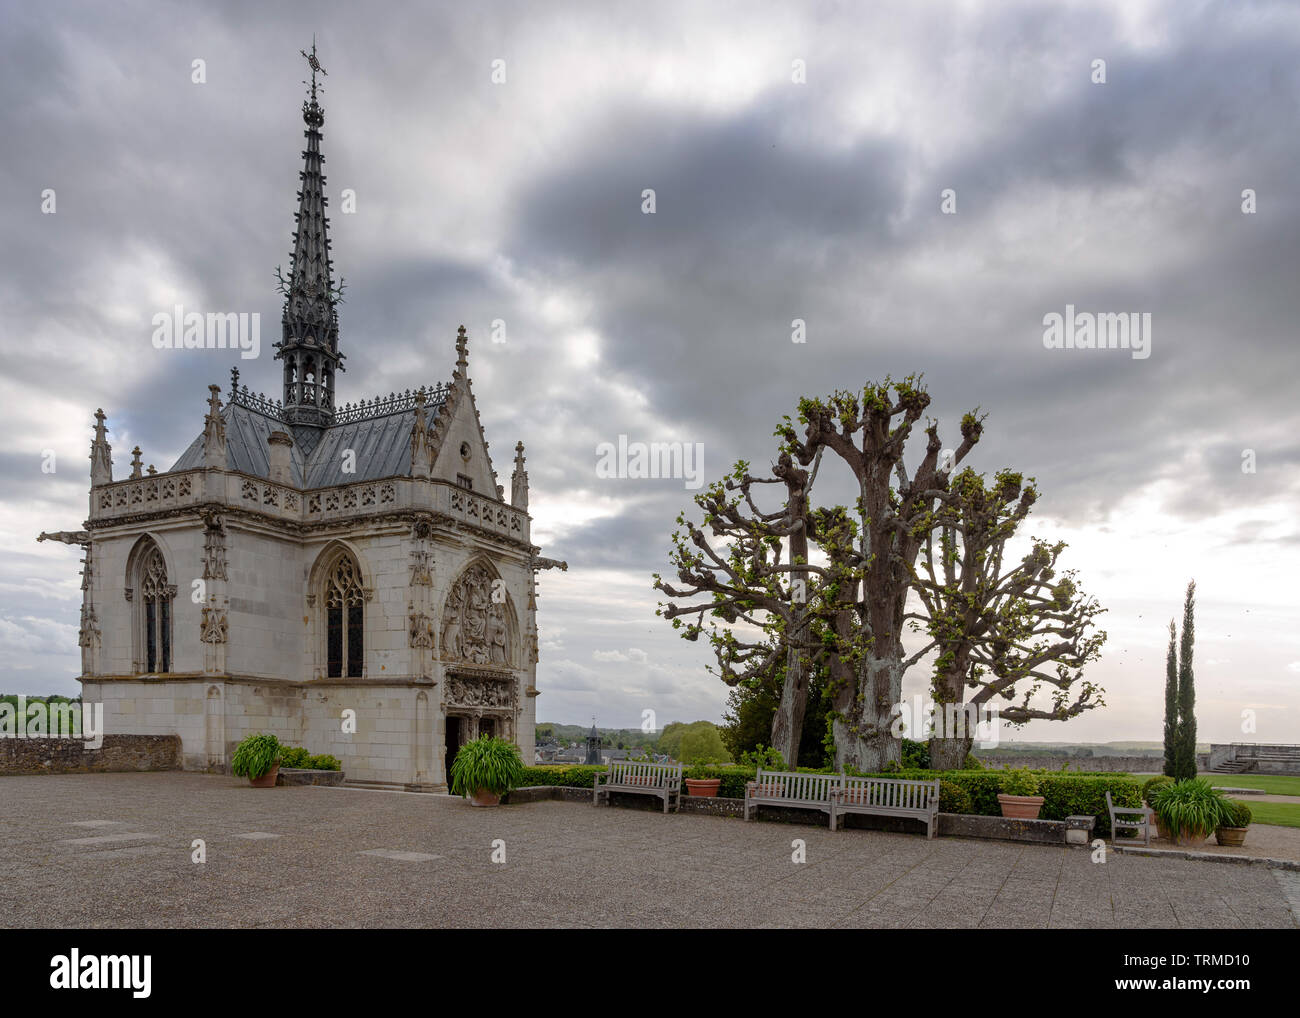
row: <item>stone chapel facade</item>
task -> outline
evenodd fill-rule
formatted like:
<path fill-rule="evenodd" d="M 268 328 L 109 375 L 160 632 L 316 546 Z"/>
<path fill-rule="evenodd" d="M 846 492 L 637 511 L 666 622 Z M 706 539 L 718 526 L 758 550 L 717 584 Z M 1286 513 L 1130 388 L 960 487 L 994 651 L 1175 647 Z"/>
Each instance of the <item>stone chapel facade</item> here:
<path fill-rule="evenodd" d="M 433 791 L 446 788 L 450 761 L 463 743 L 488 732 L 516 742 L 526 763 L 533 763 L 537 659 L 536 572 L 565 564 L 544 558 L 532 543 L 523 444 L 517 444 L 509 503 L 493 469 L 469 378 L 467 332 L 461 326 L 456 340 L 457 362 L 450 382 L 339 407 L 334 398 L 335 376 L 342 367 L 320 148 L 324 112 L 317 98 L 315 53 L 310 99 L 302 104 L 307 138 L 292 261 L 275 358 L 283 362 L 283 399 L 271 400 L 239 385 L 237 368 L 228 393 L 212 384 L 202 433 L 168 471 L 145 470 L 136 447 L 129 476 L 115 481 L 104 413 L 97 412 L 92 448 L 89 518 L 81 531 L 41 534 L 84 549 L 80 637 L 83 701 L 104 703 L 106 733 L 179 734 L 187 769 L 225 769 L 238 742 L 252 732 L 271 732 L 287 743 L 339 757 L 350 781 Z M 355 712 L 355 733 L 344 731 L 347 711 Z"/>

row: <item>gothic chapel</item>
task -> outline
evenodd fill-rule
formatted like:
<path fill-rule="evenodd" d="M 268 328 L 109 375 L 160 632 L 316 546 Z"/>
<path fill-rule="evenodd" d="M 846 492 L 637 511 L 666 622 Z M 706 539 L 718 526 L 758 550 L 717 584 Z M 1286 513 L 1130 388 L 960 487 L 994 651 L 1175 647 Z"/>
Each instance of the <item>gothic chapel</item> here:
<path fill-rule="evenodd" d="M 310 99 L 303 104 L 306 141 L 290 275 L 283 280 L 282 400 L 271 400 L 239 385 L 237 368 L 227 393 L 211 384 L 202 432 L 168 471 L 144 470 L 137 446 L 129 477 L 115 481 L 104 413 L 97 412 L 91 459 L 90 515 L 84 530 L 40 535 L 84 549 L 81 637 L 83 701 L 104 703 L 106 733 L 179 734 L 187 769 L 225 769 L 239 741 L 252 732 L 273 732 L 285 743 L 340 757 L 349 783 L 443 791 L 456 748 L 486 732 L 515 741 L 526 763 L 533 763 L 537 658 L 536 572 L 565 564 L 544 558 L 531 542 L 523 445 L 517 444 L 509 503 L 493 469 L 470 383 L 466 329 L 460 327 L 451 382 L 338 407 L 335 376 L 343 370 L 321 155 L 324 110 L 318 101 L 314 45 Z M 346 731 L 345 712 L 355 713 L 355 733 Z"/>

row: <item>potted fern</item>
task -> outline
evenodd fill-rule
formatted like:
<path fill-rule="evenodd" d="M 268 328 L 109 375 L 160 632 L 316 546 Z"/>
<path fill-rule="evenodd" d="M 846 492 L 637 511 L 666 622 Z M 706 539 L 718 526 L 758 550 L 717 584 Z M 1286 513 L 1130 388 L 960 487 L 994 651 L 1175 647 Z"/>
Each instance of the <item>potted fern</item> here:
<path fill-rule="evenodd" d="M 282 748 L 276 736 L 268 733 L 257 733 L 248 736 L 239 743 L 232 758 L 231 769 L 234 776 L 247 777 L 252 786 L 262 788 L 275 786 L 280 764 L 280 756 Z"/>
<path fill-rule="evenodd" d="M 1220 846 L 1233 847 L 1239 847 L 1243 845 L 1252 816 L 1251 810 L 1244 802 L 1230 801 L 1222 822 L 1215 830 L 1216 841 Z"/>
<path fill-rule="evenodd" d="M 517 747 L 511 742 L 491 736 L 483 736 L 466 744 L 458 751 L 451 769 L 451 793 L 468 798 L 473 806 L 494 806 L 500 803 L 501 797 L 517 786 L 524 773 L 524 766 Z"/>
<path fill-rule="evenodd" d="M 1167 830 L 1174 844 L 1182 846 L 1195 846 L 1204 842 L 1209 835 L 1234 817 L 1230 815 L 1231 801 L 1204 779 L 1190 779 L 1160 786 L 1154 790 L 1152 805 L 1158 819 Z"/>
<path fill-rule="evenodd" d="M 1003 817 L 1017 819 L 1037 819 L 1045 800 L 1043 796 L 1037 794 L 1040 784 L 1038 777 L 1026 768 L 1008 770 L 1003 773 L 999 782 L 1001 790 L 997 796 Z"/>

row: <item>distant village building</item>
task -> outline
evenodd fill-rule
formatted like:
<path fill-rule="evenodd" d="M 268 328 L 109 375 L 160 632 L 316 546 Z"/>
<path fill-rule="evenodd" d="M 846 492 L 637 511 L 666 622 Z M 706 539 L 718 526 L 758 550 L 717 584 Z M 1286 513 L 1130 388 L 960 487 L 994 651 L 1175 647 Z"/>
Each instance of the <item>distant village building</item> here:
<path fill-rule="evenodd" d="M 513 741 L 533 761 L 538 644 L 535 573 L 565 564 L 543 558 L 531 539 L 523 442 L 516 445 L 509 502 L 497 479 L 471 387 L 467 332 L 459 328 L 451 381 L 341 406 L 335 400 L 337 374 L 344 370 L 322 169 L 322 124 L 313 49 L 310 98 L 302 104 L 306 140 L 290 272 L 284 280 L 280 400 L 252 393 L 233 370 L 229 391 L 211 384 L 201 434 L 167 471 L 147 470 L 136 447 L 127 478 L 115 478 L 105 414 L 97 411 L 91 455 L 90 515 L 83 530 L 40 535 L 82 547 L 84 554 L 80 635 L 83 699 L 104 704 L 107 733 L 179 734 L 187 768 L 225 768 L 238 741 L 258 730 L 341 759 L 349 780 L 441 790 L 457 748 L 488 732 Z"/>

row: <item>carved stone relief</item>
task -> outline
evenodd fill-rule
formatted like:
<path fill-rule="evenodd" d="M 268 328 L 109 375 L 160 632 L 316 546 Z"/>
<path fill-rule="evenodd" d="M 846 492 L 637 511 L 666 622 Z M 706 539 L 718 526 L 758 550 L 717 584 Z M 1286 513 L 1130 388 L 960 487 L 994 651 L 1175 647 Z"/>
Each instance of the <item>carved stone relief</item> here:
<path fill-rule="evenodd" d="M 503 586 L 498 583 L 494 588 L 495 577 L 482 565 L 474 565 L 459 577 L 449 594 L 444 612 L 442 634 L 442 654 L 444 659 L 465 661 L 477 664 L 506 666 L 510 661 L 509 635 Z"/>

